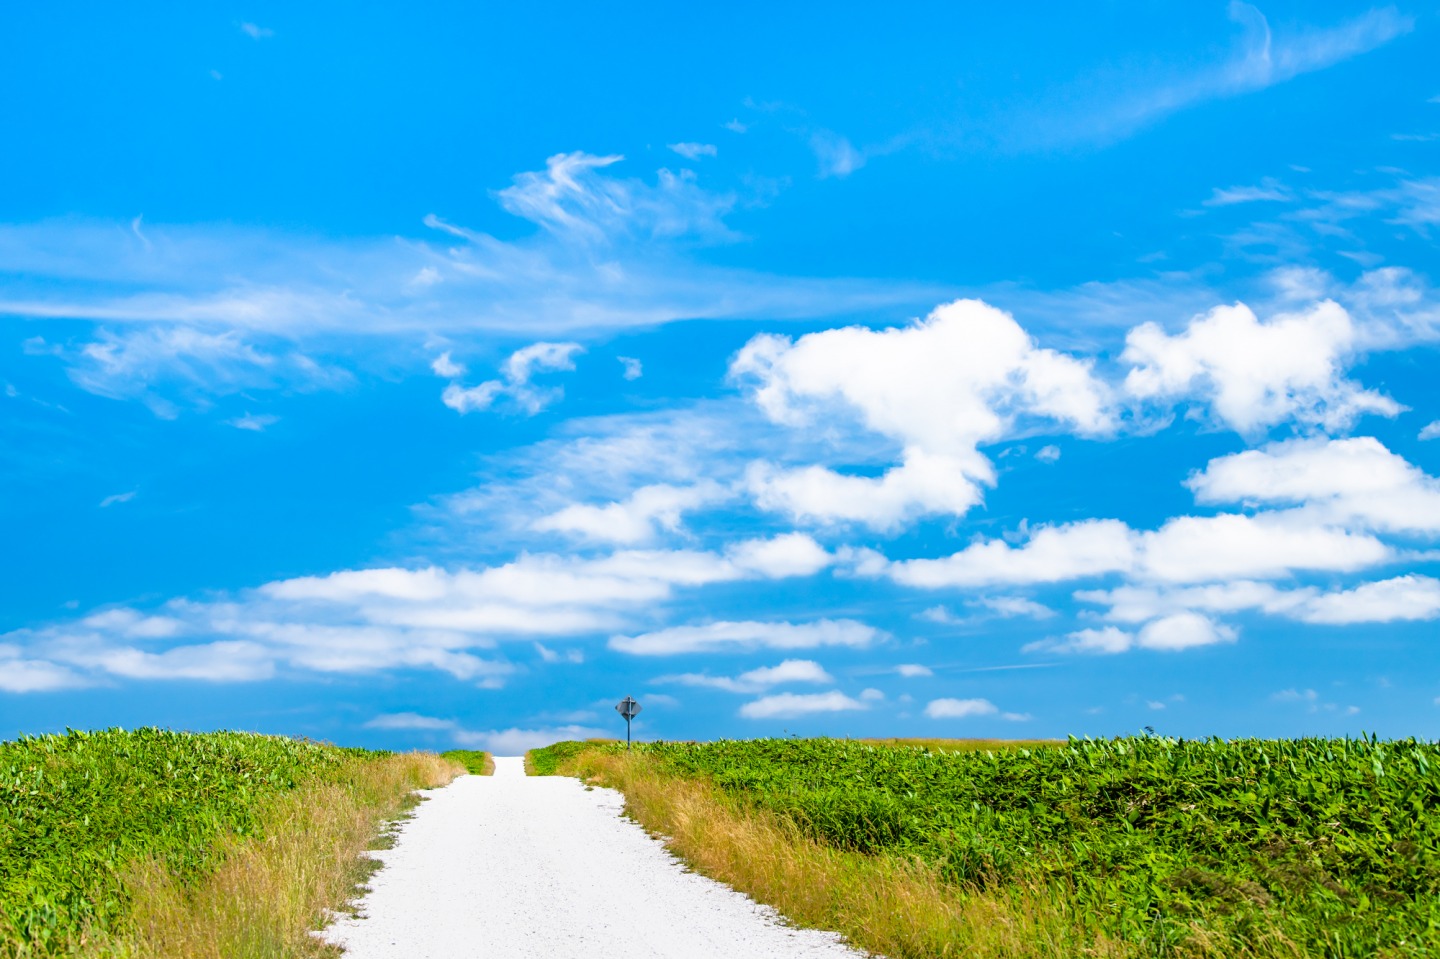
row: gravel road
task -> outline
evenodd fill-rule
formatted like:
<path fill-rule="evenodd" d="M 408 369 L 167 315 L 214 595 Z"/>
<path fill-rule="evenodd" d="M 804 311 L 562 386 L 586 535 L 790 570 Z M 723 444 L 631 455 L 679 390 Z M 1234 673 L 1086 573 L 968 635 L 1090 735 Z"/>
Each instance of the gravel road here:
<path fill-rule="evenodd" d="M 570 777 L 525 777 L 522 758 L 497 758 L 494 777 L 466 776 L 433 793 L 401 827 L 396 847 L 376 854 L 384 863 L 359 906 L 364 919 L 340 918 L 323 936 L 344 948 L 347 959 L 460 959 L 464 957 L 626 959 L 709 959 L 857 959 L 864 954 L 845 946 L 836 934 L 784 927 L 774 912 L 722 884 L 690 872 L 634 822 L 621 818 L 622 796 L 612 789 L 590 789 Z"/>

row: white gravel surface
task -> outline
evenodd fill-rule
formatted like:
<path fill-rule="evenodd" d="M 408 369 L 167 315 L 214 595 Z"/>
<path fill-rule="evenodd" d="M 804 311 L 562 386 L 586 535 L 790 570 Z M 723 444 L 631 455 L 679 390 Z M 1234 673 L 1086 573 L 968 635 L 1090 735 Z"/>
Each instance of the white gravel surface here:
<path fill-rule="evenodd" d="M 498 757 L 494 777 L 466 776 L 433 793 L 401 827 L 396 847 L 376 854 L 384 863 L 359 905 L 362 917 L 340 919 L 323 933 L 352 959 L 455 959 L 462 957 L 642 959 L 681 957 L 688 959 L 855 959 L 865 954 L 845 946 L 836 934 L 785 927 L 774 911 L 713 880 L 688 871 L 658 842 L 621 814 L 623 797 L 613 789 L 587 788 L 571 777 L 525 777 L 522 758 Z"/>

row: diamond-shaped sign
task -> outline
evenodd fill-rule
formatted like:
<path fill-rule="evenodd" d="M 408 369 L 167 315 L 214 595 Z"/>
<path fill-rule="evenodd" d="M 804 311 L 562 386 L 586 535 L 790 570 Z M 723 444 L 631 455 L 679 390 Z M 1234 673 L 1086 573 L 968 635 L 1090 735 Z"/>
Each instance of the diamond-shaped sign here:
<path fill-rule="evenodd" d="M 627 696 L 621 702 L 616 705 L 616 709 L 628 722 L 641 711 L 641 705 L 631 697 Z"/>

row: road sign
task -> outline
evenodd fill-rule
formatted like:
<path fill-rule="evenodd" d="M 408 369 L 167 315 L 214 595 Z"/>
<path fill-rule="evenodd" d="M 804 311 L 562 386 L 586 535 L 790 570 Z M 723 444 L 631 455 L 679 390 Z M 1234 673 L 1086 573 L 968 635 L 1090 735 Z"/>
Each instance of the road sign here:
<path fill-rule="evenodd" d="M 641 710 L 640 704 L 631 697 L 627 696 L 621 702 L 616 705 L 616 709 L 625 719 L 627 726 L 627 750 L 629 749 L 631 738 L 631 721 Z"/>

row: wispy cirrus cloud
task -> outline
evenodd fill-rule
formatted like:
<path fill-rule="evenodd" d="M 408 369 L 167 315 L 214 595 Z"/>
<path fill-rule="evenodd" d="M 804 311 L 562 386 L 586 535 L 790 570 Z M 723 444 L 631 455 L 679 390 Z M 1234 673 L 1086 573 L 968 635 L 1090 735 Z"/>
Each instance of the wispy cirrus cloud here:
<path fill-rule="evenodd" d="M 479 730 L 469 728 L 458 720 L 435 717 L 413 712 L 379 714 L 363 724 L 363 728 L 393 732 L 414 732 L 440 735 L 457 746 L 482 749 L 501 756 L 519 756 L 531 749 L 565 740 L 579 740 L 607 736 L 609 731 L 573 723 L 557 726 Z"/>
<path fill-rule="evenodd" d="M 353 357 L 399 339 L 421 341 L 431 337 L 576 335 L 663 324 L 679 319 L 794 318 L 864 314 L 879 308 L 914 307 L 937 296 L 937 287 L 880 280 L 795 277 L 710 265 L 696 248 L 738 239 L 724 221 L 740 195 L 707 187 L 690 171 L 657 170 L 652 181 L 613 174 L 624 158 L 575 152 L 551 156 L 543 170 L 521 173 L 493 196 L 501 208 L 537 228 L 531 235 L 505 241 L 428 214 L 415 235 L 343 239 L 220 225 L 146 224 L 143 234 L 126 223 L 71 219 L 0 225 L 0 316 L 87 321 L 99 327 L 88 337 L 56 344 L 42 333 L 43 352 L 61 359 L 81 388 L 114 396 L 152 395 L 142 384 L 159 376 L 197 391 L 209 382 L 252 389 L 311 381 L 336 365 L 320 357 L 327 351 Z"/>
<path fill-rule="evenodd" d="M 1241 29 L 1238 41 L 1223 61 L 1182 76 L 1127 77 L 1123 92 L 1064 117 L 1051 117 L 1036 124 L 1034 132 L 1016 139 L 1026 142 L 1106 142 L 1118 140 L 1168 115 L 1204 102 L 1256 92 L 1368 53 L 1414 30 L 1414 19 L 1391 6 L 1374 8 L 1334 26 L 1300 28 L 1277 33 L 1258 7 L 1234 0 L 1229 4 L 1229 18 Z"/>
<path fill-rule="evenodd" d="M 809 143 L 819 165 L 819 176 L 823 178 L 844 178 L 864 166 L 868 158 L 864 152 L 853 146 L 849 139 L 832 131 L 821 129 L 810 134 Z"/>
<path fill-rule="evenodd" d="M 344 389 L 355 380 L 352 374 L 336 365 L 314 359 L 288 341 L 270 336 L 249 335 L 236 330 L 210 330 L 178 324 L 156 324 L 113 330 L 101 328 L 90 338 L 52 342 L 39 335 L 25 340 L 24 351 L 31 356 L 55 356 L 65 363 L 71 380 L 85 391 L 114 399 L 141 399 L 161 418 L 173 418 L 178 412 L 177 402 L 204 404 L 209 397 L 238 394 L 244 391 L 284 387 L 300 391 Z"/>
<path fill-rule="evenodd" d="M 279 421 L 279 417 L 272 414 L 253 414 L 247 413 L 239 417 L 226 421 L 232 426 L 238 429 L 253 432 L 262 432 L 268 427 Z"/>
<path fill-rule="evenodd" d="M 525 413 L 533 416 L 564 395 L 560 387 L 543 388 L 533 384 L 532 379 L 537 372 L 571 371 L 575 369 L 574 357 L 585 350 L 581 344 L 573 342 L 537 342 L 514 352 L 501 367 L 501 378 L 466 388 L 453 379 L 464 374 L 464 368 L 451 361 L 449 351 L 438 358 L 430 365 L 438 375 L 452 377 L 452 382 L 441 395 L 444 405 L 462 414 L 490 408 L 498 399 L 505 398 Z"/>
<path fill-rule="evenodd" d="M 801 623 L 758 621 L 724 621 L 695 626 L 677 626 L 639 635 L 618 635 L 611 638 L 608 646 L 616 651 L 643 656 L 657 656 L 721 652 L 740 652 L 758 649 L 810 649 L 830 646 L 864 648 L 884 637 L 882 632 L 866 624 L 854 620 L 840 619 Z"/>
<path fill-rule="evenodd" d="M 504 334 L 589 332 L 658 325 L 678 319 L 767 317 L 789 319 L 862 313 L 885 307 L 915 306 L 943 295 L 940 287 L 884 281 L 791 277 L 709 266 L 662 244 L 643 244 L 601 264 L 548 240 L 502 241 L 430 218 L 427 224 L 452 239 L 438 244 L 430 237 L 333 240 L 219 226 L 151 225 L 152 251 L 114 224 L 62 221 L 0 226 L 0 270 L 10 274 L 0 292 L 0 314 L 38 319 L 76 319 L 108 324 L 187 324 L 211 331 L 235 330 L 290 336 L 500 333 Z"/>
<path fill-rule="evenodd" d="M 621 155 L 597 156 L 579 151 L 548 157 L 545 170 L 518 174 L 512 185 L 495 193 L 504 210 L 538 224 L 564 241 L 612 244 L 627 237 L 691 237 L 702 240 L 729 240 L 737 237 L 723 221 L 738 200 L 735 194 L 711 192 L 700 187 L 695 173 L 687 170 L 676 173 L 661 167 L 654 185 L 635 179 L 604 176 L 599 172 L 625 159 Z M 691 153 L 702 154 L 699 144 L 685 144 Z"/>
<path fill-rule="evenodd" d="M 1330 712 L 1339 712 L 1347 716 L 1355 715 L 1361 712 L 1360 708 L 1354 705 L 1342 706 L 1337 703 L 1324 700 L 1314 689 L 1303 689 L 1289 688 L 1272 694 L 1271 701 L 1282 704 L 1299 704 L 1304 706 L 1309 713 Z"/>
<path fill-rule="evenodd" d="M 717 147 L 712 144 L 693 142 L 681 142 L 668 145 L 668 149 L 685 158 L 694 161 L 706 156 L 713 157 L 717 155 Z"/>
<path fill-rule="evenodd" d="M 1204 206 L 1228 206 L 1247 203 L 1266 202 L 1289 202 L 1294 199 L 1294 193 L 1273 178 L 1268 178 L 1255 186 L 1237 186 L 1226 188 L 1215 188 L 1211 197 L 1204 201 Z"/>

